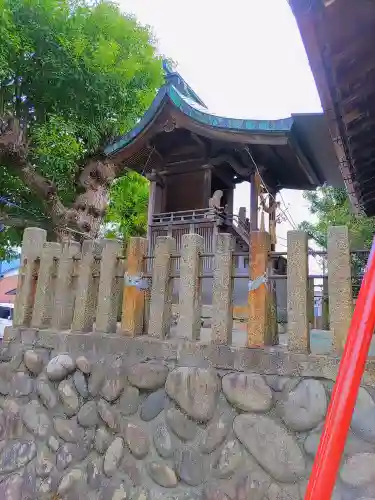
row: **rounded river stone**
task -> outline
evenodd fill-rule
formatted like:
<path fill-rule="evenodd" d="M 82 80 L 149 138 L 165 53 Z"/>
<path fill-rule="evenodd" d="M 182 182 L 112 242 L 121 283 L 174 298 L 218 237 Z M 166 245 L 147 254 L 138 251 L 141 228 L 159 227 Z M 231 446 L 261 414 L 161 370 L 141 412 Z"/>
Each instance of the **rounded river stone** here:
<path fill-rule="evenodd" d="M 58 391 L 60 399 L 63 403 L 64 411 L 68 416 L 72 416 L 76 414 L 79 408 L 79 399 L 76 391 L 71 381 L 63 380 L 58 386 Z"/>
<path fill-rule="evenodd" d="M 353 455 L 359 453 L 369 452 L 370 453 L 374 451 L 374 446 L 367 442 L 359 438 L 355 434 L 350 433 L 346 440 L 344 452 L 345 455 Z M 307 437 L 304 442 L 304 449 L 308 455 L 315 456 L 319 445 L 321 436 L 321 432 L 312 432 Z"/>
<path fill-rule="evenodd" d="M 75 363 L 71 357 L 67 354 L 60 354 L 50 360 L 48 364 L 46 369 L 48 378 L 53 381 L 60 381 L 75 370 Z"/>
<path fill-rule="evenodd" d="M 43 409 L 38 402 L 33 400 L 26 405 L 22 409 L 22 417 L 25 427 L 31 432 L 37 436 L 44 438 L 48 436 L 51 430 L 52 423 L 47 413 Z"/>
<path fill-rule="evenodd" d="M 153 435 L 153 439 L 154 445 L 159 455 L 164 458 L 169 458 L 173 455 L 175 448 L 172 436 L 167 427 L 163 422 L 156 427 Z"/>
<path fill-rule="evenodd" d="M 289 392 L 277 403 L 276 408 L 277 412 L 288 427 L 295 431 L 301 432 L 310 430 L 317 426 L 324 418 L 327 410 L 327 397 L 323 384 L 317 380 L 309 379 L 300 382 L 295 389 Z"/>
<path fill-rule="evenodd" d="M 141 486 L 143 481 L 141 471 L 142 466 L 142 462 L 138 461 L 126 449 L 123 458 L 120 465 L 120 471 L 123 471 L 128 477 L 132 483 L 134 487 Z"/>
<path fill-rule="evenodd" d="M 197 486 L 201 484 L 205 479 L 205 467 L 204 461 L 202 456 L 199 452 L 192 448 L 186 448 L 177 450 L 174 457 L 175 463 L 175 469 L 178 476 L 182 481 L 191 486 Z"/>
<path fill-rule="evenodd" d="M 221 478 L 226 478 L 231 477 L 237 468 L 241 463 L 243 458 L 241 446 L 237 440 L 230 440 L 225 444 L 220 453 L 218 461 L 215 468 L 217 475 Z"/>
<path fill-rule="evenodd" d="M 23 432 L 23 423 L 21 415 L 21 407 L 14 400 L 10 399 L 5 399 L 3 406 L 3 412 L 0 411 L 0 440 L 5 438 L 8 440 L 17 439 L 21 437 Z"/>
<path fill-rule="evenodd" d="M 91 401 L 84 404 L 79 411 L 77 416 L 78 422 L 82 427 L 94 427 L 99 423 L 99 418 L 96 403 L 95 401 Z"/>
<path fill-rule="evenodd" d="M 228 496 L 219 488 L 214 484 L 209 484 L 205 486 L 203 498 L 205 500 L 230 500 Z"/>
<path fill-rule="evenodd" d="M 375 403 L 372 397 L 362 386 L 359 390 L 358 396 L 351 423 L 352 430 L 359 436 L 370 443 L 375 444 Z"/>
<path fill-rule="evenodd" d="M 210 453 L 223 443 L 231 427 L 233 421 L 234 415 L 229 412 L 224 412 L 217 418 L 212 421 L 207 428 L 202 441 L 201 446 L 201 451 L 204 453 Z"/>
<path fill-rule="evenodd" d="M 17 372 L 13 377 L 11 381 L 11 389 L 10 394 L 14 397 L 21 397 L 30 395 L 33 391 L 34 387 L 34 380 L 27 374 L 23 372 Z"/>
<path fill-rule="evenodd" d="M 371 484 L 375 481 L 375 454 L 371 453 L 361 453 L 349 457 L 344 463 L 340 471 L 340 479 L 346 484 L 353 487 L 362 487 Z"/>
<path fill-rule="evenodd" d="M 107 424 L 109 428 L 113 430 L 117 429 L 117 415 L 115 411 L 107 402 L 102 399 L 100 399 L 97 404 L 97 409 L 100 416 L 103 421 Z"/>
<path fill-rule="evenodd" d="M 97 452 L 101 454 L 105 453 L 111 443 L 112 439 L 112 436 L 108 430 L 104 427 L 99 427 L 96 432 L 95 437 L 94 445 Z"/>
<path fill-rule="evenodd" d="M 91 370 L 91 364 L 88 359 L 84 356 L 80 356 L 76 358 L 76 365 L 79 370 L 83 373 L 86 374 L 90 374 Z"/>
<path fill-rule="evenodd" d="M 55 455 L 49 450 L 46 445 L 38 454 L 35 466 L 35 471 L 37 476 L 44 478 L 48 477 L 52 471 L 56 463 Z"/>
<path fill-rule="evenodd" d="M 64 441 L 73 443 L 77 442 L 82 439 L 83 439 L 84 435 L 84 431 L 77 423 L 76 417 L 68 420 L 62 418 L 56 417 L 54 419 L 54 426 L 57 433 Z"/>
<path fill-rule="evenodd" d="M 125 434 L 126 438 L 126 442 L 130 451 L 137 459 L 141 459 L 145 457 L 148 453 L 150 444 L 148 436 L 146 431 L 140 426 L 131 422 L 127 425 Z"/>
<path fill-rule="evenodd" d="M 259 412 L 268 411 L 272 405 L 272 394 L 271 390 L 264 380 L 262 376 L 254 373 L 230 373 L 232 374 L 225 375 L 222 380 L 222 388 L 227 400 L 237 408 L 243 411 L 252 412 Z"/>
<path fill-rule="evenodd" d="M 8 442 L 3 449 L 0 455 L 0 473 L 3 474 L 12 472 L 20 468 L 25 466 L 36 456 L 37 452 L 37 448 L 35 443 L 31 441 L 21 440 L 16 441 L 12 441 Z"/>
<path fill-rule="evenodd" d="M 154 390 L 164 386 L 168 373 L 168 368 L 164 364 L 151 362 L 149 363 L 139 363 L 134 365 L 128 369 L 128 379 L 131 384 L 136 387 L 140 389 L 149 390 Z"/>
<path fill-rule="evenodd" d="M 110 370 L 107 374 L 105 378 L 104 382 L 101 388 L 100 393 L 101 395 L 106 401 L 111 402 L 115 401 L 120 395 L 124 387 L 124 378 L 118 370 Z"/>
<path fill-rule="evenodd" d="M 103 457 L 96 455 L 93 453 L 88 457 L 87 470 L 87 477 L 88 483 L 91 488 L 97 489 L 101 485 L 102 479 L 103 461 Z"/>
<path fill-rule="evenodd" d="M 146 421 L 150 421 L 153 419 L 164 409 L 166 401 L 166 394 L 164 389 L 160 389 L 155 392 L 151 393 L 144 401 L 141 406 L 140 412 L 140 416 L 142 420 Z"/>
<path fill-rule="evenodd" d="M 177 478 L 175 473 L 167 464 L 160 462 L 150 462 L 147 467 L 148 472 L 153 481 L 159 485 L 165 488 L 172 488 L 177 486 Z"/>
<path fill-rule="evenodd" d="M 27 350 L 24 354 L 24 362 L 26 367 L 31 373 L 35 375 L 39 375 L 43 368 L 43 359 L 41 355 L 37 352 L 33 350 Z"/>
<path fill-rule="evenodd" d="M 126 385 L 119 399 L 116 404 L 116 408 L 120 411 L 120 413 L 126 416 L 131 415 L 137 412 L 140 400 L 139 389 L 130 385 Z"/>
<path fill-rule="evenodd" d="M 181 411 L 176 408 L 169 408 L 166 413 L 166 421 L 171 430 L 181 439 L 185 441 L 193 440 L 195 438 L 198 428 L 198 427 L 194 422 L 184 415 Z"/>
<path fill-rule="evenodd" d="M 116 437 L 113 441 L 107 450 L 104 459 L 104 463 L 103 467 L 104 469 L 104 473 L 110 478 L 118 468 L 119 465 L 123 456 L 124 450 L 124 443 L 122 437 Z"/>
<path fill-rule="evenodd" d="M 101 388 L 105 378 L 105 370 L 102 364 L 97 364 L 92 367 L 92 368 L 88 383 L 88 389 L 91 396 L 96 397 L 98 394 Z"/>
<path fill-rule="evenodd" d="M 189 367 L 181 367 L 174 370 L 169 374 L 166 383 L 166 391 L 169 397 L 175 401 L 183 410 L 187 415 L 196 420 L 205 422 L 211 419 L 216 408 L 217 400 L 220 387 L 220 382 L 215 371 L 210 369 Z"/>
<path fill-rule="evenodd" d="M 70 490 L 75 489 L 81 482 L 82 484 L 86 483 L 86 476 L 83 470 L 77 468 L 70 471 L 62 477 L 58 490 L 59 495 L 64 495 L 70 491 Z"/>
<path fill-rule="evenodd" d="M 306 471 L 306 465 L 304 456 L 295 438 L 288 433 L 286 429 L 272 419 L 263 415 L 249 414 L 236 416 L 233 426 L 235 434 L 257 461 L 275 480 L 283 482 L 295 482 L 305 475 Z"/>
<path fill-rule="evenodd" d="M 40 399 L 43 404 L 47 409 L 52 410 L 57 406 L 58 402 L 58 398 L 56 392 L 52 385 L 44 375 L 41 375 L 36 382 L 36 391 Z"/>
<path fill-rule="evenodd" d="M 0 483 L 0 498 L 8 500 L 21 500 L 22 491 L 23 483 L 23 477 L 19 474 L 13 474 L 4 478 Z"/>
<path fill-rule="evenodd" d="M 86 379 L 83 373 L 82 372 L 77 370 L 73 375 L 73 379 L 74 385 L 77 391 L 83 398 L 87 398 L 88 396 L 88 387 Z"/>

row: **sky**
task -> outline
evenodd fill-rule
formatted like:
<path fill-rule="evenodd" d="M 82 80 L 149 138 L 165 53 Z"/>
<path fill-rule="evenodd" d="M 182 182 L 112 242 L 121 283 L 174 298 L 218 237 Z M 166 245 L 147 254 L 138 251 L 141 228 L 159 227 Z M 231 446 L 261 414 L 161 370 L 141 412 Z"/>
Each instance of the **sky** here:
<path fill-rule="evenodd" d="M 156 38 L 159 51 L 177 63 L 177 70 L 213 112 L 230 117 L 262 119 L 274 119 L 287 117 L 294 113 L 321 112 L 321 105 L 298 28 L 287 0 L 191 0 L 184 2 L 180 0 L 120 0 L 121 8 L 126 12 L 133 13 L 142 24 L 150 25 Z M 300 191 L 284 190 L 282 194 L 294 226 L 309 218 L 308 206 Z M 237 210 L 241 206 L 249 207 L 249 183 L 243 183 L 236 190 L 234 203 Z M 294 228 L 291 222 L 277 225 L 278 250 L 285 250 L 287 231 Z"/>

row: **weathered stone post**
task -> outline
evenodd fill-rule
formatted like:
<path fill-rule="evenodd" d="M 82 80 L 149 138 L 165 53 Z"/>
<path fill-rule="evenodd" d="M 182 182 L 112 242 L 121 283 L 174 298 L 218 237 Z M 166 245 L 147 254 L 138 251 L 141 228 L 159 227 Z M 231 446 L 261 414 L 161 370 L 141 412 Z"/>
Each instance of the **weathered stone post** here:
<path fill-rule="evenodd" d="M 268 328 L 269 310 L 269 294 L 267 284 L 261 283 L 257 288 L 249 291 L 248 298 L 249 315 L 247 328 L 248 338 L 248 347 L 261 347 L 265 345 L 272 345 L 273 341 L 273 335 L 272 328 Z M 270 235 L 264 231 L 252 231 L 250 234 L 250 251 L 249 274 L 251 282 L 262 279 L 268 273 L 268 263 L 270 247 Z"/>
<path fill-rule="evenodd" d="M 96 241 L 83 241 L 77 286 L 72 329 L 73 331 L 86 332 L 92 332 L 96 309 L 97 289 L 95 286 L 93 271 L 95 260 L 99 258 L 101 254 L 102 246 L 100 242 Z"/>
<path fill-rule="evenodd" d="M 349 241 L 349 232 L 346 226 L 329 227 L 327 236 L 328 276 L 329 310 L 330 322 L 330 329 L 333 333 L 333 344 L 335 352 L 338 354 L 342 353 L 346 340 L 353 312 L 353 304 L 351 274 L 351 265 Z"/>
<path fill-rule="evenodd" d="M 211 342 L 221 344 L 232 344 L 233 310 L 232 298 L 233 284 L 232 278 L 233 274 L 233 260 L 234 240 L 231 234 L 218 233 L 216 244 L 216 250 L 214 262 L 213 279 L 212 312 L 212 321 Z"/>
<path fill-rule="evenodd" d="M 26 228 L 24 232 L 23 237 L 21 256 L 21 262 L 22 266 L 18 281 L 17 294 L 15 304 L 13 326 L 29 326 L 31 321 L 33 309 L 36 286 L 37 274 L 39 270 L 39 264 L 36 260 L 41 257 L 44 244 L 46 241 L 46 231 L 39 228 Z"/>
<path fill-rule="evenodd" d="M 145 302 L 145 292 L 134 286 L 130 286 L 125 280 L 123 300 L 121 330 L 124 335 L 132 337 L 143 334 L 143 321 Z M 127 278 L 133 279 L 141 277 L 145 267 L 145 257 L 147 250 L 147 239 L 139 237 L 135 237 L 130 239 L 127 250 Z"/>
<path fill-rule="evenodd" d="M 310 337 L 309 326 L 308 303 L 308 237 L 306 233 L 302 231 L 289 231 L 287 237 L 287 255 L 288 259 L 287 272 L 287 304 L 288 326 L 288 350 L 298 352 L 310 352 Z"/>
<path fill-rule="evenodd" d="M 179 317 L 177 327 L 177 336 L 194 341 L 198 339 L 200 335 L 201 309 L 201 284 L 199 275 L 202 266 L 201 265 L 200 255 L 203 251 L 204 245 L 204 241 L 203 237 L 197 234 L 186 234 L 182 236 L 180 273 L 179 294 Z"/>
<path fill-rule="evenodd" d="M 154 252 L 154 260 L 152 278 L 152 283 L 149 312 L 148 335 L 160 338 L 164 338 L 168 336 L 171 324 L 172 310 L 172 302 L 173 282 L 170 277 L 171 271 L 171 256 L 176 250 L 176 242 L 174 238 L 166 236 L 157 236 Z"/>
<path fill-rule="evenodd" d="M 110 239 L 105 239 L 102 254 L 100 266 L 100 272 L 96 321 L 96 331 L 107 333 L 116 332 L 117 322 L 119 287 L 119 279 L 117 276 L 120 271 L 119 267 L 119 259 L 122 249 L 121 243 L 116 240 Z"/>
<path fill-rule="evenodd" d="M 46 242 L 44 246 L 41 257 L 33 310 L 31 326 L 35 328 L 42 328 L 51 326 L 51 319 L 54 306 L 55 290 L 53 284 L 56 284 L 56 276 L 58 265 L 57 265 L 61 255 L 61 244 L 54 242 Z"/>
<path fill-rule="evenodd" d="M 314 322 L 315 318 L 314 314 L 315 310 L 314 305 L 314 291 L 315 293 L 314 284 L 314 278 L 309 278 L 308 281 L 308 318 L 310 325 L 311 323 L 312 328 L 314 328 Z"/>
<path fill-rule="evenodd" d="M 72 323 L 75 297 L 75 291 L 73 288 L 74 279 L 72 275 L 74 270 L 74 259 L 76 256 L 80 256 L 81 245 L 77 242 L 71 241 L 63 245 L 57 273 L 55 298 L 52 316 L 52 328 L 56 330 L 63 330 L 70 329 Z"/>

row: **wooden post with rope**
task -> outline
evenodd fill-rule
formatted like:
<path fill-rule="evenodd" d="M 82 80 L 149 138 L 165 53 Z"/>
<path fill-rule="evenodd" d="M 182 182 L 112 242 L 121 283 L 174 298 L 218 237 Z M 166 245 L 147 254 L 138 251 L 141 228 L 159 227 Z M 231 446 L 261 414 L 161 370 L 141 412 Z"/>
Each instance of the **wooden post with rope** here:
<path fill-rule="evenodd" d="M 258 231 L 258 203 L 261 191 L 261 179 L 259 173 L 255 172 L 252 176 L 251 181 L 251 215 L 250 252 L 248 304 L 249 312 L 247 330 L 249 347 L 260 347 L 273 344 L 275 334 L 274 329 L 271 325 L 276 319 L 267 281 L 267 276 L 269 272 L 269 253 L 271 246 L 270 234 L 264 230 L 264 210 L 262 210 L 261 223 L 261 229 Z"/>

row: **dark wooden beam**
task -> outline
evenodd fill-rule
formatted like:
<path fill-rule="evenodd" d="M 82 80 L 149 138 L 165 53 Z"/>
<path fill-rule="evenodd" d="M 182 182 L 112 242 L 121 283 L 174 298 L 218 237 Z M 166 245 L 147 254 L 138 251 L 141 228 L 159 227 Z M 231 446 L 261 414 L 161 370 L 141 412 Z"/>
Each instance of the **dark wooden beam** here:
<path fill-rule="evenodd" d="M 313 185 L 319 185 L 321 181 L 320 180 L 315 172 L 311 167 L 308 159 L 305 155 L 300 146 L 296 138 L 290 136 L 289 142 L 295 154 L 299 164 L 302 170 Z"/>

